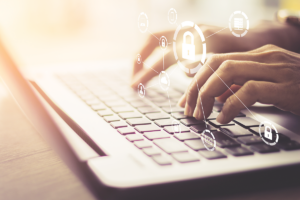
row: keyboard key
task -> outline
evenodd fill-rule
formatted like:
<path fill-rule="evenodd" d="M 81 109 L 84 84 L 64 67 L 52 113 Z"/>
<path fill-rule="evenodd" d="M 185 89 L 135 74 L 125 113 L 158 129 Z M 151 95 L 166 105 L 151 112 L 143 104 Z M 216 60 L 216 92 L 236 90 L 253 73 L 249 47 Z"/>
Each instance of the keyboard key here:
<path fill-rule="evenodd" d="M 167 119 L 171 118 L 170 117 L 168 114 L 162 113 L 154 113 L 152 114 L 145 114 L 147 115 L 145 116 L 151 120 Z"/>
<path fill-rule="evenodd" d="M 232 121 L 226 124 L 221 124 L 215 120 L 210 120 L 209 123 L 216 127 L 219 127 L 217 128 L 224 126 L 231 126 L 236 124 L 233 122 Z"/>
<path fill-rule="evenodd" d="M 132 106 L 136 108 L 143 107 L 153 107 L 151 105 L 146 103 L 142 101 L 137 101 L 135 102 L 129 102 Z"/>
<path fill-rule="evenodd" d="M 172 115 L 175 119 L 179 120 L 182 119 L 192 118 L 192 117 L 184 115 L 184 113 L 182 112 L 178 112 L 180 113 L 172 113 Z"/>
<path fill-rule="evenodd" d="M 211 160 L 212 159 L 227 158 L 225 157 L 228 157 L 219 151 L 215 151 L 217 150 L 211 151 L 204 150 L 202 151 L 198 151 L 198 153 L 207 159 Z"/>
<path fill-rule="evenodd" d="M 117 128 L 126 127 L 129 125 L 124 121 L 118 121 L 116 122 L 112 122 L 110 123 L 112 127 L 116 129 Z"/>
<path fill-rule="evenodd" d="M 246 115 L 240 112 L 236 117 L 246 117 Z"/>
<path fill-rule="evenodd" d="M 158 113 L 161 111 L 159 109 L 151 107 L 142 107 L 138 108 L 138 111 L 142 113 L 142 114 L 153 113 Z"/>
<path fill-rule="evenodd" d="M 106 109 L 108 110 L 103 110 L 102 112 L 102 110 L 97 112 L 99 116 L 100 114 L 101 117 L 114 115 L 114 112 L 110 111 L 112 110 Z"/>
<path fill-rule="evenodd" d="M 130 141 L 131 142 L 144 140 L 144 137 L 142 135 L 138 134 L 134 134 L 126 136 L 126 139 Z"/>
<path fill-rule="evenodd" d="M 127 128 L 118 128 L 118 132 L 122 134 L 123 135 L 131 134 L 135 134 L 135 130 L 134 129 L 130 127 L 125 127 Z"/>
<path fill-rule="evenodd" d="M 234 156 L 240 156 L 249 155 L 253 155 L 253 152 L 243 147 L 233 147 L 229 148 L 226 148 L 226 151 L 230 154 Z"/>
<path fill-rule="evenodd" d="M 226 134 L 232 137 L 249 136 L 253 136 L 253 134 L 246 129 L 241 127 L 237 125 L 233 126 L 224 127 L 220 128 L 221 131 Z"/>
<path fill-rule="evenodd" d="M 260 124 L 259 122 L 251 118 L 247 117 L 237 117 L 239 118 L 235 118 L 234 121 L 235 122 L 242 126 L 247 128 L 252 127 L 259 126 Z"/>
<path fill-rule="evenodd" d="M 125 107 L 119 106 L 121 107 L 111 107 L 112 111 L 116 113 L 132 112 L 135 110 L 133 108 L 128 106 L 123 106 Z"/>
<path fill-rule="evenodd" d="M 181 141 L 188 140 L 199 139 L 200 137 L 194 133 L 190 132 L 186 133 L 183 133 L 177 134 L 176 133 L 175 138 Z"/>
<path fill-rule="evenodd" d="M 201 160 L 194 155 L 188 152 L 182 152 L 180 153 L 173 153 L 171 154 L 173 158 L 177 160 L 178 162 L 183 163 L 192 162 L 199 161 Z"/>
<path fill-rule="evenodd" d="M 252 151 L 253 151 L 261 153 L 266 153 L 277 152 L 280 150 L 276 148 L 277 147 L 267 145 L 265 144 L 254 144 L 256 145 L 251 145 L 251 147 L 250 147 Z"/>
<path fill-rule="evenodd" d="M 184 108 L 178 107 L 173 107 L 169 108 L 171 107 L 169 106 L 165 107 L 162 107 L 163 110 L 168 113 L 171 113 L 184 112 Z"/>
<path fill-rule="evenodd" d="M 119 115 L 122 119 L 127 120 L 125 119 L 138 118 L 142 118 L 142 115 L 140 113 L 134 112 L 130 112 L 128 113 L 120 113 Z"/>
<path fill-rule="evenodd" d="M 109 123 L 111 122 L 120 121 L 120 118 L 117 116 L 106 116 L 105 115 L 104 120 Z"/>
<path fill-rule="evenodd" d="M 213 107 L 213 111 L 218 112 L 220 112 L 222 110 L 223 104 L 216 105 L 216 103 Z"/>
<path fill-rule="evenodd" d="M 128 124 L 132 126 L 141 125 L 146 125 L 151 124 L 151 121 L 145 118 L 135 118 L 131 119 L 128 119 L 126 120 Z"/>
<path fill-rule="evenodd" d="M 150 142 L 146 141 L 135 141 L 134 144 L 135 146 L 141 149 L 144 148 L 152 147 L 152 144 Z"/>
<path fill-rule="evenodd" d="M 190 129 L 187 127 L 181 124 L 180 123 L 180 127 L 181 133 L 186 132 L 190 132 Z M 168 132 L 169 133 L 174 133 L 173 127 L 171 126 L 168 126 L 164 127 L 164 130 Z"/>
<path fill-rule="evenodd" d="M 205 124 L 205 122 L 204 121 L 200 121 L 194 118 L 189 118 L 187 119 L 181 119 L 180 122 L 187 126 L 196 125 L 201 124 Z"/>
<path fill-rule="evenodd" d="M 119 100 L 115 101 L 107 100 L 109 101 L 104 101 L 105 104 L 110 107 L 124 106 L 128 105 L 127 102 L 123 101 L 125 100 Z"/>
<path fill-rule="evenodd" d="M 287 142 L 282 142 L 279 140 L 278 144 L 275 145 L 276 147 L 281 149 L 289 151 L 287 150 L 293 150 L 300 149 L 300 144 L 297 142 L 292 140 Z"/>
<path fill-rule="evenodd" d="M 212 112 L 208 118 L 207 116 L 207 120 L 212 120 L 216 119 L 219 114 L 220 113 Z"/>
<path fill-rule="evenodd" d="M 264 143 L 262 139 L 260 137 L 256 136 L 247 136 L 243 137 L 239 137 L 237 140 L 242 143 L 248 145 L 255 144 Z"/>
<path fill-rule="evenodd" d="M 188 151 L 186 147 L 180 142 L 173 139 L 157 139 L 159 140 L 154 140 L 154 144 L 156 145 L 164 151 L 169 154 L 172 153 L 180 152 L 184 152 Z"/>
<path fill-rule="evenodd" d="M 279 137 L 279 140 L 277 141 L 283 142 L 287 142 L 291 140 L 289 137 L 281 133 L 278 133 Z"/>
<path fill-rule="evenodd" d="M 159 107 L 166 107 L 171 105 L 173 107 L 177 106 L 176 105 L 176 103 L 174 102 L 156 102 L 155 105 Z"/>
<path fill-rule="evenodd" d="M 135 128 L 136 130 L 141 133 L 155 131 L 159 131 L 161 130 L 160 127 L 157 126 L 153 124 L 149 125 L 135 126 Z"/>
<path fill-rule="evenodd" d="M 160 155 L 161 154 L 160 150 L 159 150 L 155 148 L 151 147 L 152 148 L 145 148 L 142 150 L 146 155 L 151 156 Z"/>
<path fill-rule="evenodd" d="M 96 111 L 101 110 L 105 110 L 107 107 L 103 104 L 102 103 L 100 104 L 92 105 L 91 108 Z"/>
<path fill-rule="evenodd" d="M 214 136 L 216 141 L 216 145 L 219 147 L 223 148 L 228 147 L 240 146 L 241 145 L 234 140 L 228 136 L 223 133 L 219 131 L 212 131 L 212 133 Z"/>
<path fill-rule="evenodd" d="M 163 119 L 161 120 L 155 120 L 155 124 L 161 127 L 168 126 L 172 126 L 173 119 Z"/>
<path fill-rule="evenodd" d="M 157 164 L 162 165 L 171 165 L 172 163 L 169 158 L 165 157 L 167 156 L 155 155 L 157 156 L 152 156 L 152 158 Z"/>
<path fill-rule="evenodd" d="M 158 96 L 158 95 L 154 97 L 150 97 L 148 96 L 147 98 L 151 100 L 153 102 L 164 102 L 168 100 L 164 97 L 162 96 Z M 147 96 L 147 92 L 146 95 Z"/>
<path fill-rule="evenodd" d="M 201 133 L 206 129 L 213 131 L 211 130 L 217 130 L 217 128 L 216 128 L 211 125 L 203 123 L 204 124 L 195 125 L 190 127 L 194 132 Z"/>
<path fill-rule="evenodd" d="M 170 135 L 164 131 L 153 131 L 155 132 L 150 132 L 144 133 L 144 135 L 147 139 L 152 140 L 157 139 L 170 138 Z"/>
<path fill-rule="evenodd" d="M 84 101 L 87 103 L 85 104 L 88 104 L 90 106 L 95 105 L 103 103 L 102 102 L 96 98 L 94 99 Z"/>
<path fill-rule="evenodd" d="M 192 149 L 196 151 L 199 150 L 205 150 L 206 148 L 203 143 L 202 140 L 188 140 L 183 142 L 185 143 L 185 144 Z"/>

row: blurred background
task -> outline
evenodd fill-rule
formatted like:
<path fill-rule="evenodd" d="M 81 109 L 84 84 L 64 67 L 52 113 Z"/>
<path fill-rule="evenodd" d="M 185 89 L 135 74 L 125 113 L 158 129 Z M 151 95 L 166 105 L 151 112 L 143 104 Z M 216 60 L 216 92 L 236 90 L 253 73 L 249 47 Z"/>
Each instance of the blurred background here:
<path fill-rule="evenodd" d="M 153 33 L 164 30 L 175 29 L 177 25 L 173 25 L 168 22 L 167 14 L 170 8 L 176 8 L 178 17 L 177 24 L 178 24 L 186 20 L 220 26 L 220 29 L 228 26 L 228 20 L 230 15 L 236 10 L 240 10 L 246 13 L 250 20 L 250 30 L 260 20 L 274 20 L 275 12 L 279 9 L 283 8 L 300 10 L 300 0 L 186 0 L 182 1 L 164 0 L 141 1 L 135 0 L 126 0 L 128 1 L 114 0 L 107 1 L 101 0 L 0 0 L 0 28 L 2 36 L 16 59 L 17 57 L 18 64 L 26 67 L 46 64 L 85 61 L 128 59 L 134 59 L 136 54 L 142 46 L 145 40 L 149 37 L 149 33 L 141 33 L 137 26 L 137 20 L 140 13 L 144 12 L 148 15 L 149 21 L 149 26 L 148 30 Z"/>

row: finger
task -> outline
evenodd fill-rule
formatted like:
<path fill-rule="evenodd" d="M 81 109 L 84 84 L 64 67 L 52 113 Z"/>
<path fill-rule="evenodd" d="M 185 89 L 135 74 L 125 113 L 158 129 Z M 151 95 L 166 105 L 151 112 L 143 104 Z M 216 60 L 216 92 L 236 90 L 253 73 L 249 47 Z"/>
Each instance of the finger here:
<path fill-rule="evenodd" d="M 216 100 L 222 103 L 224 103 L 227 99 L 228 98 L 235 93 L 242 87 L 238 85 L 233 85 L 229 88 L 231 89 L 228 89 L 222 94 L 218 97 L 216 97 Z"/>
<path fill-rule="evenodd" d="M 278 70 L 272 66 L 274 64 L 267 64 L 248 61 L 239 61 L 227 60 L 227 61 L 222 63 L 222 64 L 214 74 L 210 77 L 202 88 L 201 92 L 198 97 L 197 105 L 196 109 L 194 113 L 194 117 L 198 119 L 204 119 L 203 113 L 199 112 L 198 111 L 200 105 L 199 98 L 202 98 L 202 102 L 204 106 L 204 113 L 208 116 L 211 112 L 214 103 L 215 97 L 217 97 L 224 93 L 232 84 L 242 85 L 250 80 L 266 81 L 273 82 L 279 82 Z"/>
<path fill-rule="evenodd" d="M 165 70 L 175 63 L 175 59 L 173 55 L 172 51 L 170 51 L 163 56 L 165 57 L 161 59 L 157 62 L 151 67 L 149 66 L 151 68 L 146 68 L 138 73 L 133 79 L 131 85 L 133 87 L 137 87 L 138 84 L 141 83 L 145 84 L 151 79 L 155 76 L 160 74 L 159 73 L 163 70 Z"/>
<path fill-rule="evenodd" d="M 282 98 L 285 98 L 281 94 L 283 88 L 281 84 L 268 82 L 258 81 L 248 81 L 238 92 L 227 99 L 223 107 L 221 112 L 217 118 L 217 121 L 223 124 L 229 122 L 234 119 L 234 118 L 241 110 L 249 107 L 257 102 L 268 104 L 273 104 L 278 105 Z"/>

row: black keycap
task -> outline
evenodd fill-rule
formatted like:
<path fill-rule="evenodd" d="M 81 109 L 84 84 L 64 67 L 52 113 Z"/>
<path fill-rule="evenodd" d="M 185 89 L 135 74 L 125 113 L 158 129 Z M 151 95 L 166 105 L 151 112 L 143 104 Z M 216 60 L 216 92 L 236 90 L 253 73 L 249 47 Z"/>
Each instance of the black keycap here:
<path fill-rule="evenodd" d="M 231 148 L 226 148 L 226 151 L 230 154 L 234 156 L 240 156 L 249 155 L 253 155 L 253 152 L 243 147 L 229 147 Z"/>
<path fill-rule="evenodd" d="M 246 136 L 244 137 L 239 137 L 237 140 L 242 143 L 248 145 L 255 144 L 264 143 L 260 137 L 258 136 Z"/>
<path fill-rule="evenodd" d="M 219 127 L 217 128 L 224 126 L 231 126 L 236 124 L 232 121 L 226 124 L 221 124 L 215 120 L 210 120 L 209 123 L 216 127 Z"/>
<path fill-rule="evenodd" d="M 172 163 L 169 158 L 165 157 L 167 156 L 156 155 L 154 156 L 152 156 L 152 158 L 157 164 L 162 165 L 171 165 Z"/>
<path fill-rule="evenodd" d="M 137 141 L 141 141 L 145 139 L 144 138 L 142 135 L 138 134 L 134 134 L 126 136 L 126 139 L 130 141 L 131 142 Z"/>
<path fill-rule="evenodd" d="M 145 118 L 135 118 L 131 119 L 127 119 L 126 121 L 129 125 L 133 126 L 140 125 L 147 125 L 151 124 L 151 121 Z"/>
<path fill-rule="evenodd" d="M 251 147 L 250 147 L 252 151 L 258 152 L 261 153 L 266 153 L 277 152 L 280 150 L 276 148 L 276 147 L 264 144 L 253 144 L 255 145 L 251 145 Z"/>
<path fill-rule="evenodd" d="M 136 130 L 141 133 L 155 131 L 159 131 L 162 129 L 156 125 L 152 124 L 150 125 L 135 126 L 135 128 Z"/>
<path fill-rule="evenodd" d="M 184 141 L 185 144 L 192 149 L 196 151 L 199 150 L 205 150 L 206 148 L 204 145 L 202 140 L 198 139 L 199 140 L 190 140 Z"/>
<path fill-rule="evenodd" d="M 162 107 L 163 110 L 168 113 L 171 113 L 184 112 L 184 108 L 178 107 L 173 107 L 169 108 L 171 107 L 169 106 L 165 107 Z"/>
<path fill-rule="evenodd" d="M 123 135 L 131 134 L 135 134 L 135 130 L 134 129 L 130 127 L 125 127 L 127 128 L 118 128 L 118 132 L 122 134 Z"/>
<path fill-rule="evenodd" d="M 286 142 L 290 141 L 290 138 L 287 136 L 281 133 L 278 133 L 279 137 L 279 140 L 278 141 L 282 142 Z"/>
<path fill-rule="evenodd" d="M 180 123 L 180 127 L 181 133 L 186 132 L 190 132 L 190 129 L 187 127 L 181 124 Z M 169 133 L 174 133 L 173 126 L 166 126 L 165 128 L 164 126 L 164 130 L 168 132 Z"/>
<path fill-rule="evenodd" d="M 101 110 L 105 110 L 107 107 L 103 104 L 102 103 L 100 104 L 92 105 L 91 108 L 96 111 Z"/>
<path fill-rule="evenodd" d="M 142 107 L 138 108 L 138 111 L 142 113 L 142 114 L 153 113 L 158 113 L 161 111 L 159 109 L 151 107 Z"/>
<path fill-rule="evenodd" d="M 200 121 L 194 118 L 189 118 L 187 119 L 181 119 L 180 122 L 185 125 L 188 126 L 201 124 L 205 124 L 205 122 L 204 121 Z"/>
<path fill-rule="evenodd" d="M 228 157 L 219 151 L 215 151 L 217 150 L 212 151 L 202 150 L 203 151 L 198 151 L 198 153 L 207 159 L 211 160 L 212 159 L 227 158 L 225 157 Z"/>
<path fill-rule="evenodd" d="M 214 136 L 216 141 L 216 145 L 222 148 L 226 147 L 230 147 L 239 146 L 241 145 L 234 140 L 228 136 L 223 133 L 219 131 L 212 131 L 212 133 Z M 208 135 L 209 137 L 209 134 L 205 134 Z"/>
<path fill-rule="evenodd" d="M 213 131 L 211 130 L 216 130 L 218 129 L 208 124 L 202 123 L 204 124 L 195 125 L 190 127 L 194 132 L 201 133 L 206 129 L 210 130 Z"/>
<path fill-rule="evenodd" d="M 120 118 L 117 116 L 106 116 L 105 115 L 104 120 L 109 123 L 111 122 L 120 121 Z"/>
<path fill-rule="evenodd" d="M 237 125 L 233 126 L 224 127 L 220 128 L 221 131 L 226 134 L 232 137 L 249 136 L 253 136 L 253 134 L 246 129 L 241 127 Z"/>
<path fill-rule="evenodd" d="M 144 135 L 147 139 L 152 140 L 157 139 L 170 138 L 170 135 L 164 131 L 153 131 L 155 132 L 150 132 L 144 133 Z"/>
<path fill-rule="evenodd" d="M 127 106 L 121 106 L 119 107 L 111 107 L 112 111 L 116 113 L 133 112 L 135 110 L 131 107 Z"/>
<path fill-rule="evenodd" d="M 142 115 L 139 113 L 135 112 L 131 112 L 129 113 L 120 113 L 119 115 L 121 118 L 125 120 L 125 119 L 138 118 L 142 118 Z"/>
<path fill-rule="evenodd" d="M 246 115 L 240 112 L 236 117 L 246 117 Z"/>
<path fill-rule="evenodd" d="M 141 149 L 144 148 L 152 147 L 152 144 L 148 141 L 137 141 L 133 142 L 135 146 Z"/>
<path fill-rule="evenodd" d="M 113 128 L 117 128 L 126 127 L 129 125 L 124 121 L 119 121 L 115 122 L 112 122 L 110 123 Z"/>
<path fill-rule="evenodd" d="M 174 118 L 179 120 L 182 119 L 192 118 L 192 117 L 184 115 L 184 113 L 182 112 L 178 112 L 180 113 L 172 113 L 172 115 Z"/>
<path fill-rule="evenodd" d="M 161 127 L 170 126 L 172 126 L 173 119 L 163 119 L 161 120 L 155 120 L 155 124 Z"/>
<path fill-rule="evenodd" d="M 175 138 L 181 141 L 190 140 L 197 139 L 201 138 L 199 136 L 194 133 L 190 132 L 186 133 L 183 133 L 177 134 L 176 133 Z"/>
<path fill-rule="evenodd" d="M 160 155 L 161 153 L 161 151 L 159 149 L 151 147 L 152 148 L 145 148 L 142 150 L 146 155 L 151 156 Z"/>
<path fill-rule="evenodd" d="M 174 159 L 181 163 L 193 162 L 200 161 L 200 159 L 194 155 L 188 152 L 183 152 L 179 153 L 173 153 L 171 154 Z"/>
<path fill-rule="evenodd" d="M 167 153 L 171 153 L 184 152 L 188 151 L 188 150 L 181 142 L 177 140 L 177 141 L 173 139 L 157 139 L 159 140 L 154 140 L 154 144 L 158 146 L 160 148 Z"/>
<path fill-rule="evenodd" d="M 235 118 L 234 121 L 235 122 L 242 126 L 247 128 L 251 127 L 255 127 L 260 125 L 261 124 L 257 121 L 249 117 L 237 117 L 239 118 Z"/>
<path fill-rule="evenodd" d="M 99 116 L 100 114 L 101 117 L 114 115 L 114 111 L 113 113 L 112 111 L 108 109 L 106 110 L 102 110 L 97 112 Z"/>
<path fill-rule="evenodd" d="M 207 116 L 207 120 L 212 120 L 216 119 L 219 114 L 220 113 L 212 112 L 208 118 Z"/>
<path fill-rule="evenodd" d="M 297 142 L 292 140 L 287 142 L 281 142 L 280 139 L 277 145 L 276 143 L 276 147 L 281 149 L 289 151 L 287 150 L 293 150 L 300 149 L 300 144 Z"/>
<path fill-rule="evenodd" d="M 151 114 L 146 114 L 146 117 L 150 119 L 151 120 L 165 119 L 169 119 L 171 117 L 167 114 L 163 113 L 155 113 Z"/>

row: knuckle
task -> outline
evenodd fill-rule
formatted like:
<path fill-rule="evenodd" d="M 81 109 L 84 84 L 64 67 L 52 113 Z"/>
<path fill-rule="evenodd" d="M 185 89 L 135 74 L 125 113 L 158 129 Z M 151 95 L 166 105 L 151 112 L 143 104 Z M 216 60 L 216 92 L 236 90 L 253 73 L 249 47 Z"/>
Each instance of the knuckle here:
<path fill-rule="evenodd" d="M 221 54 L 214 54 L 208 58 L 208 61 L 211 63 L 213 63 L 220 60 L 221 56 Z"/>
<path fill-rule="evenodd" d="M 228 109 L 231 110 L 231 108 L 235 106 L 234 100 L 235 96 L 233 95 L 228 98 L 227 99 L 225 103 L 227 108 L 228 108 L 227 111 Z"/>
<path fill-rule="evenodd" d="M 264 48 L 269 49 L 274 49 L 278 48 L 278 46 L 271 44 L 267 44 L 263 46 Z"/>
<path fill-rule="evenodd" d="M 275 61 L 275 62 L 287 60 L 287 56 L 288 58 L 287 54 L 279 50 L 273 50 L 268 52 L 267 51 L 267 55 L 271 61 Z"/>
<path fill-rule="evenodd" d="M 236 63 L 232 60 L 227 60 L 223 62 L 219 68 L 223 73 L 230 72 L 228 73 L 232 72 L 235 67 L 234 63 Z"/>
<path fill-rule="evenodd" d="M 248 94 L 250 96 L 254 96 L 256 95 L 258 91 L 258 87 L 259 87 L 257 82 L 251 80 L 247 82 L 246 83 L 243 87 L 247 95 Z"/>

